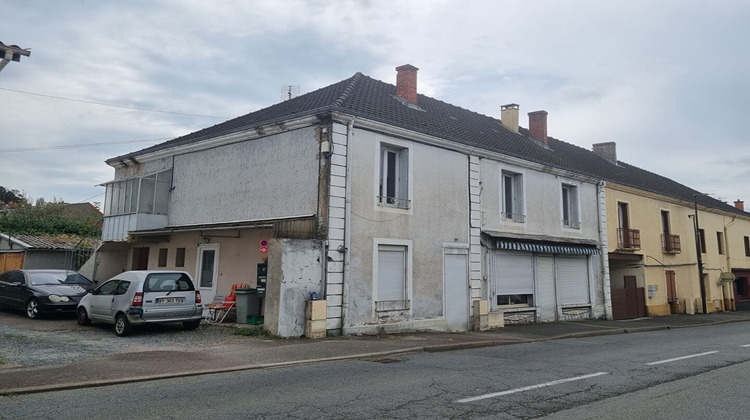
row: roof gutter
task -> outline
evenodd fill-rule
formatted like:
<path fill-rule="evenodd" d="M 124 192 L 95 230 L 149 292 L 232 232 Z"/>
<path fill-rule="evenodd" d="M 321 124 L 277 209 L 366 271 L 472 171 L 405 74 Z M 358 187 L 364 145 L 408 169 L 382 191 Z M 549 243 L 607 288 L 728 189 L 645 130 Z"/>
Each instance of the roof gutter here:
<path fill-rule="evenodd" d="M 178 142 L 178 138 L 163 143 L 164 147 L 155 146 L 135 152 L 108 159 L 104 162 L 115 168 L 128 166 L 125 161 L 132 160 L 137 157 L 137 162 L 144 162 L 156 160 L 178 154 L 182 154 L 230 144 L 280 133 L 308 126 L 319 122 L 318 114 L 329 111 L 334 107 L 326 106 L 290 116 L 264 121 L 257 124 L 245 126 L 216 135 L 207 135 Z M 171 141 L 175 142 L 166 146 Z"/>

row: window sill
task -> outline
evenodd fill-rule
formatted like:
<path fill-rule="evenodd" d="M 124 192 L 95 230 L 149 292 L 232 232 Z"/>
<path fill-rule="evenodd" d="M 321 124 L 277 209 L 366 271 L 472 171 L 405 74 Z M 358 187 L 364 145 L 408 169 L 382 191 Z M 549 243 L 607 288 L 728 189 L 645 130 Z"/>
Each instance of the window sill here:
<path fill-rule="evenodd" d="M 561 308 L 564 309 L 585 308 L 591 308 L 593 304 L 589 303 L 582 303 L 580 304 L 569 304 L 561 305 Z"/>
<path fill-rule="evenodd" d="M 376 196 L 377 206 L 388 208 L 404 210 L 409 210 L 411 206 L 411 200 L 407 199 L 381 196 Z"/>
<path fill-rule="evenodd" d="M 390 300 L 388 301 L 375 301 L 375 311 L 379 312 L 407 311 L 410 310 L 410 300 Z"/>
<path fill-rule="evenodd" d="M 495 311 L 502 312 L 522 312 L 534 310 L 538 309 L 534 306 L 523 304 L 516 304 L 514 305 L 500 305 L 496 306 Z"/>
<path fill-rule="evenodd" d="M 573 230 L 579 230 L 581 229 L 581 225 L 580 222 L 571 222 L 569 223 L 563 223 L 562 227 L 566 229 Z"/>

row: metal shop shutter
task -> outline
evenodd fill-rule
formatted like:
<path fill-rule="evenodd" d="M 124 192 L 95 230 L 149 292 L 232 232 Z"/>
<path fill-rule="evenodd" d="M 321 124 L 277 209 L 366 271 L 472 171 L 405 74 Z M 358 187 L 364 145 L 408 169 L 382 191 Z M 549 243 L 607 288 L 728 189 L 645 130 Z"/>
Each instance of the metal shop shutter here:
<path fill-rule="evenodd" d="M 587 256 L 556 256 L 557 282 L 559 297 L 559 301 L 561 305 L 579 304 L 586 304 L 590 303 L 588 264 Z"/>
<path fill-rule="evenodd" d="M 513 252 L 497 252 L 494 256 L 494 276 L 496 280 L 496 295 L 520 295 L 533 294 L 534 284 L 533 256 L 531 253 Z"/>

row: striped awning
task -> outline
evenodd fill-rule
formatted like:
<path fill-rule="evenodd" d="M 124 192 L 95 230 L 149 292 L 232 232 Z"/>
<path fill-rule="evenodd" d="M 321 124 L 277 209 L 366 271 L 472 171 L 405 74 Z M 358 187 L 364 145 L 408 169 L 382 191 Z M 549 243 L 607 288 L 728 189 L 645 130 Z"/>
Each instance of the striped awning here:
<path fill-rule="evenodd" d="M 532 243 L 504 240 L 497 240 L 497 248 L 504 250 L 512 250 L 534 252 L 554 254 L 570 254 L 587 255 L 600 254 L 600 250 L 598 248 L 591 246 L 583 246 L 561 245 L 550 244 Z"/>

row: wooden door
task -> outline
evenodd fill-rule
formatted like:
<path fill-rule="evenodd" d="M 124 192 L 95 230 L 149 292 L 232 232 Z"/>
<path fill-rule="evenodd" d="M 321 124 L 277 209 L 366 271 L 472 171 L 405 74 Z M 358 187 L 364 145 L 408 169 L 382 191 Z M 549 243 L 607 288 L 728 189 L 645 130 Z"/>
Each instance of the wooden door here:
<path fill-rule="evenodd" d="M 646 316 L 645 301 L 645 289 L 637 287 L 636 276 L 624 276 L 625 288 L 621 289 L 612 289 L 612 297 L 613 319 L 628 319 Z"/>

